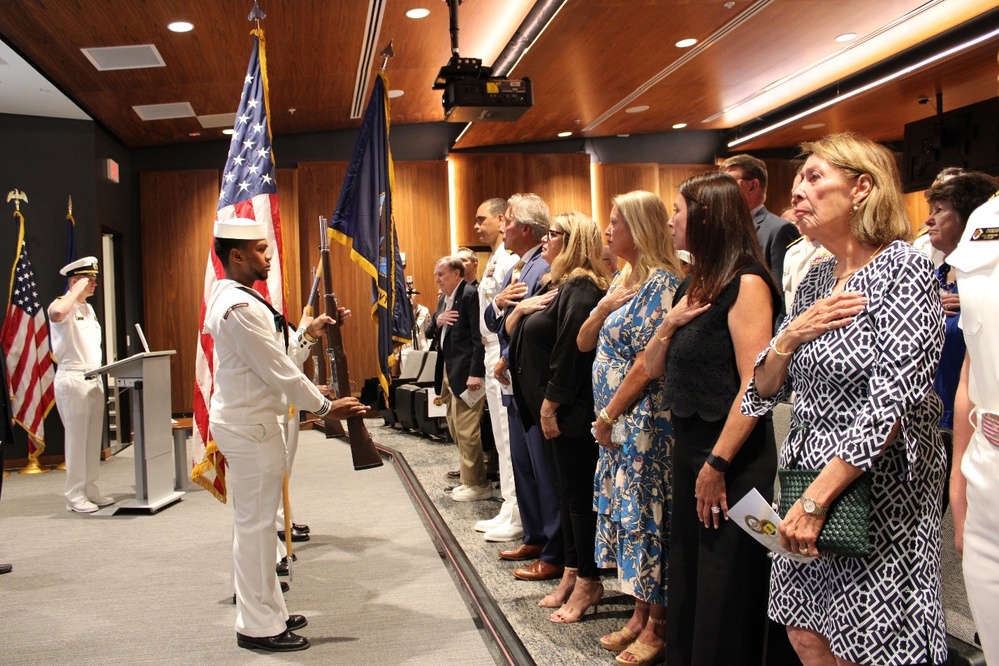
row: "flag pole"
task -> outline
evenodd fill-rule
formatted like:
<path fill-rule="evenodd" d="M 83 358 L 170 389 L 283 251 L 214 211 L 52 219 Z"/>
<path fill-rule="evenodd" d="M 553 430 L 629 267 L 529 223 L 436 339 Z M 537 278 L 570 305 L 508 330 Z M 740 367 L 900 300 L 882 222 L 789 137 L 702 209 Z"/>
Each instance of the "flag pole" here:
<path fill-rule="evenodd" d="M 41 466 L 38 461 L 39 455 L 44 449 L 44 445 L 40 443 L 34 436 L 29 434 L 29 438 L 35 446 L 33 450 L 29 450 L 28 459 L 28 464 L 17 472 L 20 475 L 29 475 L 42 474 L 50 472 L 52 468 Z"/>

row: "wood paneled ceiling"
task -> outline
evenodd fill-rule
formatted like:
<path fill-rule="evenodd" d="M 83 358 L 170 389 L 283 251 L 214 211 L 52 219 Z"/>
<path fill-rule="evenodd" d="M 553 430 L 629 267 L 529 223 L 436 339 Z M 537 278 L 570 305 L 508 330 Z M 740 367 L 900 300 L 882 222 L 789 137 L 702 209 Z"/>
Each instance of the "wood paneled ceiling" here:
<path fill-rule="evenodd" d="M 980 34 L 997 25 L 996 0 L 568 0 L 509 76 L 532 78 L 535 105 L 515 123 L 474 123 L 454 147 L 461 148 L 551 140 L 565 130 L 586 137 L 735 128 L 776 110 L 971 20 Z M 132 106 L 188 101 L 198 116 L 235 113 L 251 45 L 247 18 L 253 0 L 5 0 L 0 15 L 0 36 L 129 148 L 220 139 L 222 128 L 204 128 L 196 117 L 143 122 Z M 380 59 L 376 53 L 392 39 L 396 56 L 387 66 L 391 87 L 405 93 L 391 102 L 393 125 L 443 121 L 440 91 L 431 90 L 435 76 L 451 55 L 447 4 L 441 0 L 362 0 L 261 0 L 266 34 L 272 132 L 277 135 L 357 127 L 351 111 L 359 68 L 368 73 L 362 84 L 365 102 Z M 782 148 L 833 131 L 849 129 L 881 140 L 900 140 L 904 124 L 933 114 L 932 106 L 917 103 L 942 91 L 947 110 L 996 96 L 998 38 L 993 39 L 742 145 L 740 149 Z M 464 0 L 459 8 L 459 51 L 462 56 L 480 58 L 490 66 L 535 5 L 535 0 Z M 99 72 L 86 57 L 81 48 L 155 44 L 166 67 Z M 180 19 L 195 24 L 192 33 L 172 33 L 165 26 Z M 384 7 L 377 33 L 368 27 L 370 7 Z M 425 19 L 406 19 L 405 11 L 421 5 L 431 11 Z M 686 50 L 674 45 L 686 37 L 699 42 Z M 850 31 L 858 37 L 842 44 L 834 38 Z M 627 109 L 647 105 L 646 112 L 628 113 Z M 801 126 L 823 123 L 808 131 Z"/>

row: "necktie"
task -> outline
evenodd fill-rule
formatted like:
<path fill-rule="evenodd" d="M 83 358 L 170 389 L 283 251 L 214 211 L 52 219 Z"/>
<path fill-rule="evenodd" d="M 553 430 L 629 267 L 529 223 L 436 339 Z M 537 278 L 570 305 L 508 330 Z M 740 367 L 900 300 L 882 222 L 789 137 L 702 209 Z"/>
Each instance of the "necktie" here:
<path fill-rule="evenodd" d="M 524 260 L 519 260 L 514 266 L 511 273 L 512 277 L 511 282 L 518 280 L 520 277 L 525 264 Z"/>

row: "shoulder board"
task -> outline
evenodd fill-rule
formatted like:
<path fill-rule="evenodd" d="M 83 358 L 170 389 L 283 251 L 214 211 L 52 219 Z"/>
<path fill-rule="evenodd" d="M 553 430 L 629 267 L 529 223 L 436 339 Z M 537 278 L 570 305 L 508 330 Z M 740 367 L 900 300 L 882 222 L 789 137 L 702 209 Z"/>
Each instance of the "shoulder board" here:
<path fill-rule="evenodd" d="M 226 320 L 231 312 L 235 310 L 240 308 L 249 306 L 249 302 L 240 302 L 242 303 L 237 303 L 229 307 L 223 316 L 223 320 Z"/>
<path fill-rule="evenodd" d="M 804 236 L 799 236 L 785 247 L 788 249 L 799 243 L 804 240 Z"/>

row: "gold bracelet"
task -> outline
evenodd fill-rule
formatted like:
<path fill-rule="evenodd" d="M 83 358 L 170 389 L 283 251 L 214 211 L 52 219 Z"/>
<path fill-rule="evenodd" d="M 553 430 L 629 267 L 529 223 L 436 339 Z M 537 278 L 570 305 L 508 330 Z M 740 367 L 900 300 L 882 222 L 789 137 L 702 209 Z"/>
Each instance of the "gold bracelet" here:
<path fill-rule="evenodd" d="M 609 425 L 613 425 L 616 423 L 616 419 L 612 419 L 607 413 L 606 408 L 602 408 L 598 414 L 598 418 L 603 421 Z"/>
<path fill-rule="evenodd" d="M 540 416 L 543 419 L 551 419 L 556 418 L 556 414 L 547 414 L 541 413 Z"/>
<path fill-rule="evenodd" d="M 659 336 L 655 331 L 654 333 L 654 337 L 658 340 L 664 345 L 667 345 L 669 340 L 674 336 Z"/>
<path fill-rule="evenodd" d="M 794 350 L 785 352 L 780 351 L 777 346 L 777 340 L 780 334 L 777 334 L 771 341 L 769 346 L 772 351 L 779 357 L 785 358 L 791 356 L 794 352 Z"/>

